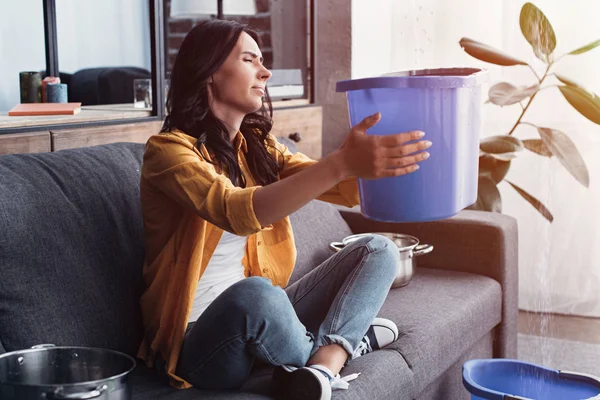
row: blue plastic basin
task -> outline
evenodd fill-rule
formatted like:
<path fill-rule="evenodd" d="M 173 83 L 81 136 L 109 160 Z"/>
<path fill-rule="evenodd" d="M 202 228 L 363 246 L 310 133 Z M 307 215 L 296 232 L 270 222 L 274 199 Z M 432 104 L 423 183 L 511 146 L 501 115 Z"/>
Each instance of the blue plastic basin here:
<path fill-rule="evenodd" d="M 504 400 L 515 399 L 558 400 L 580 400 L 592 398 L 600 394 L 600 378 L 589 375 L 551 369 L 522 361 L 507 359 L 479 359 L 467 361 L 463 365 L 463 383 L 465 387 L 472 395 L 472 399 Z"/>
<path fill-rule="evenodd" d="M 418 171 L 404 176 L 372 180 L 358 179 L 362 213 L 369 219 L 392 222 L 411 222 L 437 220 L 452 216 L 475 202 L 477 198 L 479 143 L 481 124 L 481 85 L 488 74 L 485 70 L 470 68 L 450 68 L 444 69 L 406 71 L 380 77 L 340 81 L 335 90 L 346 93 L 351 126 L 356 125 L 366 117 L 380 111 L 382 116 L 378 124 L 366 132 L 371 135 L 387 135 L 420 129 L 426 133 L 425 139 L 432 141 L 433 145 L 429 150 L 431 157 L 421 164 Z"/>

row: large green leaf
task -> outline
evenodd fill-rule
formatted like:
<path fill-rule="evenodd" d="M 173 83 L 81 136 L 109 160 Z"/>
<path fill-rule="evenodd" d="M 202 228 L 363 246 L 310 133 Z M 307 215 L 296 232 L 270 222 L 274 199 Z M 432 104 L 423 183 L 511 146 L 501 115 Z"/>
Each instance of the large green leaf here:
<path fill-rule="evenodd" d="M 556 46 L 556 39 L 554 31 L 549 21 L 541 10 L 531 3 L 527 3 L 522 6 L 520 17 L 520 28 L 525 38 L 531 45 L 536 56 L 544 62 L 548 62 L 548 57 L 554 50 Z"/>
<path fill-rule="evenodd" d="M 572 55 L 576 55 L 584 53 L 593 49 L 596 47 L 600 46 L 600 39 L 579 48 L 568 53 L 568 54 Z"/>
<path fill-rule="evenodd" d="M 497 184 L 503 180 L 507 174 L 510 168 L 511 162 L 497 159 L 488 154 L 482 154 L 479 158 L 479 174 L 488 176 Z"/>
<path fill-rule="evenodd" d="M 467 38 L 462 38 L 459 42 L 460 46 L 470 55 L 482 61 L 488 62 L 493 64 L 505 66 L 522 65 L 528 65 L 527 63 L 504 53 L 501 51 L 480 42 Z"/>
<path fill-rule="evenodd" d="M 591 121 L 600 125 L 600 98 L 595 94 L 587 91 L 580 87 L 567 85 L 558 87 L 565 98 L 578 112 Z"/>
<path fill-rule="evenodd" d="M 515 86 L 507 82 L 500 82 L 491 87 L 488 94 L 490 102 L 491 102 L 497 105 L 504 106 L 515 104 L 532 95 L 539 90 L 539 85 L 537 84 L 528 87 L 526 86 Z"/>
<path fill-rule="evenodd" d="M 516 153 L 523 150 L 524 146 L 520 139 L 513 136 L 505 135 L 499 135 L 497 136 L 487 137 L 480 141 L 480 150 L 499 160 L 508 161 L 516 157 Z"/>
<path fill-rule="evenodd" d="M 522 141 L 525 147 L 526 148 L 531 151 L 540 155 L 548 157 L 552 157 L 552 153 L 544 143 L 541 139 L 527 139 Z"/>
<path fill-rule="evenodd" d="M 553 222 L 553 216 L 551 212 L 547 208 L 543 203 L 536 198 L 528 193 L 524 190 L 510 181 L 506 180 L 506 182 L 510 184 L 516 191 L 550 222 Z"/>
<path fill-rule="evenodd" d="M 575 145 L 567 135 L 555 129 L 539 127 L 538 131 L 544 143 L 548 148 L 559 160 L 571 175 L 580 183 L 587 188 L 589 187 L 589 175 L 588 170 L 584 161 L 577 149 Z"/>
<path fill-rule="evenodd" d="M 478 196 L 475 203 L 467 208 L 471 210 L 478 210 L 502 213 L 502 202 L 500 193 L 494 181 L 488 176 L 484 175 L 480 175 L 478 181 Z"/>

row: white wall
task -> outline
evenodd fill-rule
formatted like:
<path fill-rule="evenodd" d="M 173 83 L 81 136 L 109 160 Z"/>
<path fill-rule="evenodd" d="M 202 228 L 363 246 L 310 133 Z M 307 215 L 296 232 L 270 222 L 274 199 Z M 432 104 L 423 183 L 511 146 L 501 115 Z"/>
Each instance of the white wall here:
<path fill-rule="evenodd" d="M 520 305 L 522 309 L 600 316 L 600 141 L 600 127 L 579 115 L 562 97 L 557 89 L 548 89 L 538 95 L 523 120 L 564 131 L 575 142 L 589 169 L 591 184 L 587 190 L 574 180 L 556 159 L 548 159 L 526 152 L 513 162 L 508 178 L 542 200 L 553 212 L 555 219 L 551 225 L 505 183 L 501 184 L 505 214 L 515 216 L 519 221 Z M 534 55 L 519 28 L 519 15 L 523 0 L 401 0 L 352 0 L 352 78 L 358 78 L 399 70 L 470 65 L 488 67 L 491 84 L 504 80 L 518 84 L 533 83 L 533 75 L 527 67 L 500 67 L 483 63 L 467 55 L 457 43 L 465 36 L 501 49 L 534 65 L 539 74 L 543 73 L 543 64 Z M 600 2 L 595 0 L 536 0 L 535 4 L 544 12 L 553 25 L 557 38 L 556 54 L 562 54 L 600 38 L 597 17 L 600 13 Z M 555 66 L 555 70 L 574 79 L 596 93 L 600 93 L 600 47 L 583 55 L 568 57 Z M 486 104 L 482 137 L 507 133 L 520 114 L 519 105 L 503 108 Z M 537 132 L 532 127 L 522 126 L 515 133 L 519 138 L 537 137 Z"/>
<path fill-rule="evenodd" d="M 135 66 L 151 70 L 149 12 L 148 2 L 144 0 L 104 0 L 100 2 L 88 0 L 58 0 L 57 5 L 57 16 L 59 67 L 60 71 L 72 73 L 83 68 L 109 66 Z M 8 110 L 20 102 L 18 72 L 33 70 L 38 71 L 45 70 L 44 32 L 42 2 L 38 0 L 22 0 L 16 1 L 0 0 L 0 73 L 3 78 L 0 82 L 0 111 Z"/>
<path fill-rule="evenodd" d="M 0 77 L 0 112 L 8 110 L 20 102 L 19 85 L 19 71 L 37 71 L 45 69 L 44 33 L 42 3 L 38 0 L 22 0 L 18 1 L 0 0 Z"/>
<path fill-rule="evenodd" d="M 57 21 L 60 71 L 71 73 L 83 68 L 107 66 L 132 66 L 145 68 L 149 71 L 151 66 L 150 45 L 149 9 L 147 0 L 105 0 L 101 1 L 59 0 L 57 4 Z"/>

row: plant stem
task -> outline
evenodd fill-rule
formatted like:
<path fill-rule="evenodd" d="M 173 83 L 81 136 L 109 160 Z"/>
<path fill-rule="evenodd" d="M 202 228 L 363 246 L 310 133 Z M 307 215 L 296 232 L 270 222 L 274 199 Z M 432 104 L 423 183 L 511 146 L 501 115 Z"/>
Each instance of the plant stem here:
<path fill-rule="evenodd" d="M 557 58 L 553 61 L 553 64 L 559 61 L 566 56 L 570 54 L 566 53 L 564 54 L 563 54 Z"/>
<path fill-rule="evenodd" d="M 520 123 L 525 113 L 531 104 L 535 97 L 539 91 L 535 93 L 529 98 L 529 99 L 526 105 L 523 109 L 521 114 L 509 132 L 508 135 L 512 135 L 515 130 Z M 542 78 L 538 80 L 540 85 L 541 85 L 548 75 L 548 73 L 553 63 L 549 63 L 547 67 L 545 72 Z"/>
<path fill-rule="evenodd" d="M 529 64 L 528 65 L 528 66 L 536 77 L 539 82 L 541 82 L 541 80 L 539 76 L 533 67 Z"/>

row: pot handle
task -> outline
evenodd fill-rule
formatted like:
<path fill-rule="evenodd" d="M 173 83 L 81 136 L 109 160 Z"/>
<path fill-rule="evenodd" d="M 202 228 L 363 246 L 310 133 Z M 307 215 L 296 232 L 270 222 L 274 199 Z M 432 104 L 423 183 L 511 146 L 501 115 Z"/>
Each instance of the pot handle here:
<path fill-rule="evenodd" d="M 434 246 L 429 244 L 421 244 L 417 246 L 416 246 L 414 250 L 413 251 L 413 257 L 420 256 L 432 252 L 434 248 Z"/>
<path fill-rule="evenodd" d="M 108 391 L 108 386 L 105 384 L 91 391 L 76 393 L 68 393 L 70 394 L 61 393 L 61 389 L 58 389 L 57 391 L 45 394 L 47 399 L 58 400 L 83 400 L 94 399 L 100 397 L 107 389 Z"/>
<path fill-rule="evenodd" d="M 329 246 L 332 251 L 338 252 L 342 250 L 346 245 L 344 243 L 340 242 L 331 242 Z"/>

